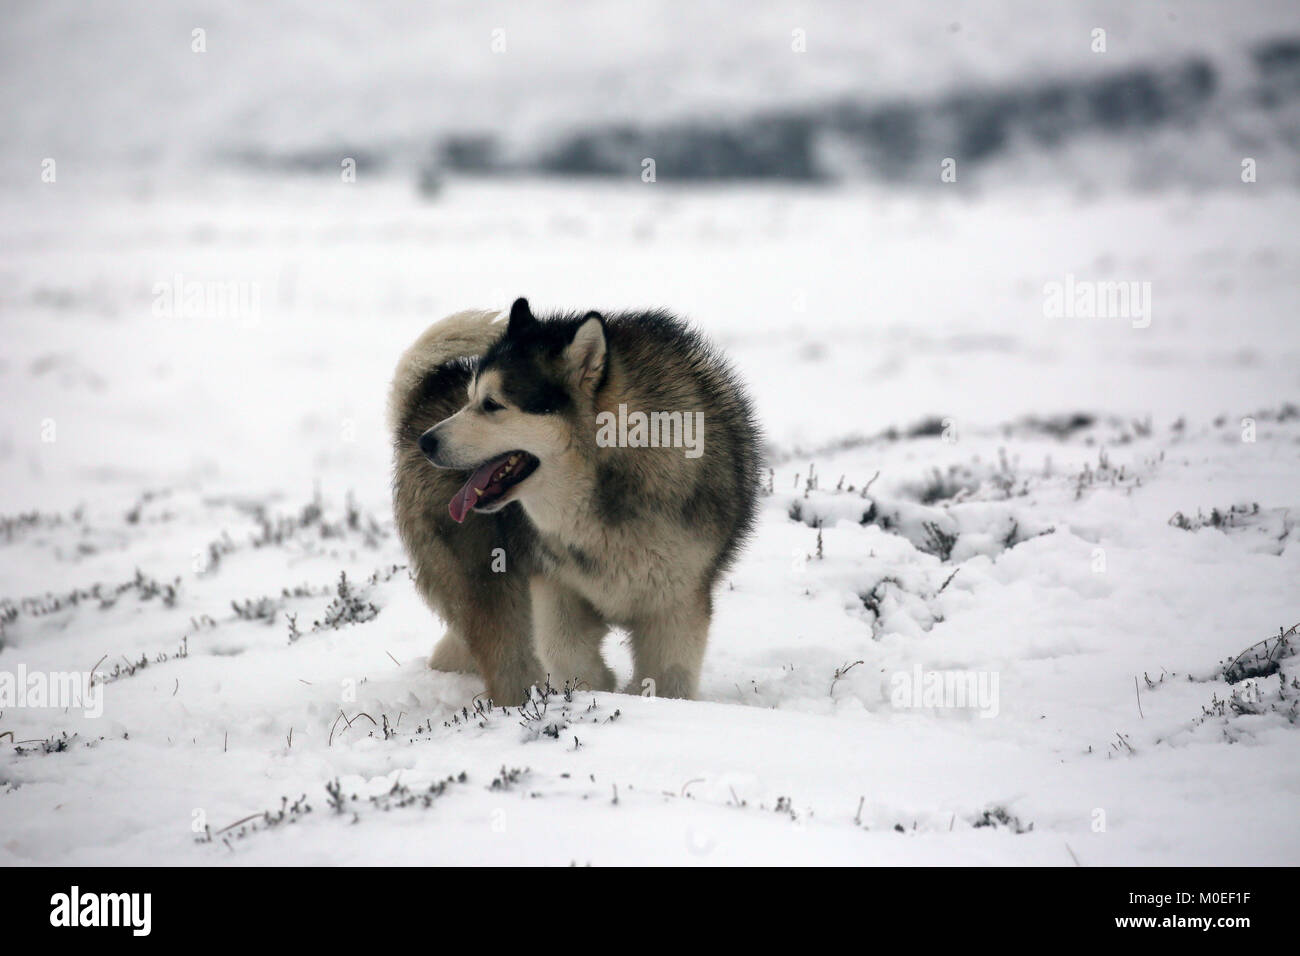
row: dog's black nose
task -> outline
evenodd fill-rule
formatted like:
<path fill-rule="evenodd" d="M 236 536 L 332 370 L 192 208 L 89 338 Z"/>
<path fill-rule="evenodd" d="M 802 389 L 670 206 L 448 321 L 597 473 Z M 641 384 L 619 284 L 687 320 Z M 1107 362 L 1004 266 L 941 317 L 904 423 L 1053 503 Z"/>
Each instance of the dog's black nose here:
<path fill-rule="evenodd" d="M 434 459 L 438 446 L 438 439 L 434 434 L 432 428 L 422 434 L 418 441 L 418 446 L 423 454 L 432 461 Z"/>

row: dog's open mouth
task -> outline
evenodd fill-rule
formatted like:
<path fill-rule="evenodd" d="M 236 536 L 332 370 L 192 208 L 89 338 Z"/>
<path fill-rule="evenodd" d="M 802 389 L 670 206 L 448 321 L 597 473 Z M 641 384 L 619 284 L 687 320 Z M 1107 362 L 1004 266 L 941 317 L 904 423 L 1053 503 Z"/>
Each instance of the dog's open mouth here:
<path fill-rule="evenodd" d="M 504 497 L 510 489 L 524 480 L 535 470 L 540 462 L 536 457 L 524 451 L 514 451 L 490 460 L 476 468 L 462 488 L 455 494 L 449 503 L 449 514 L 456 523 L 462 522 L 471 509 L 483 510 Z"/>

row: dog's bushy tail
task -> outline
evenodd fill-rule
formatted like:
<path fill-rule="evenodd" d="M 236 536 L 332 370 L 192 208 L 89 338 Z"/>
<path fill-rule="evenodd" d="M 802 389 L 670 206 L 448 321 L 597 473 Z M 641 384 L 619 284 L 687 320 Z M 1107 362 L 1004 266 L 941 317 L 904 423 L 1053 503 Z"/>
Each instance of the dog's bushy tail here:
<path fill-rule="evenodd" d="M 502 313 L 483 310 L 466 310 L 449 316 L 431 325 L 404 353 L 398 363 L 390 390 L 387 409 L 390 434 L 395 431 L 408 404 L 408 398 L 427 373 L 451 361 L 479 356 L 505 331 L 505 321 L 497 322 Z"/>

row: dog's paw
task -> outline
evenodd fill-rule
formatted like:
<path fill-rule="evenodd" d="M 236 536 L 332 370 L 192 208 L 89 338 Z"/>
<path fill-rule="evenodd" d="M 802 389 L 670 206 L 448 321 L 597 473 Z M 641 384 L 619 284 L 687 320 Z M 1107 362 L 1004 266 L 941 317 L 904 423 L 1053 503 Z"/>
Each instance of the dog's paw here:
<path fill-rule="evenodd" d="M 601 665 L 598 671 L 595 671 L 591 677 L 570 678 L 560 684 L 567 683 L 573 688 L 582 690 L 606 692 L 614 691 L 617 685 L 615 675 L 607 666 Z"/>
<path fill-rule="evenodd" d="M 468 673 L 478 673 L 478 667 L 466 643 L 452 631 L 448 631 L 435 647 L 428 661 L 430 669 L 442 671 Z"/>

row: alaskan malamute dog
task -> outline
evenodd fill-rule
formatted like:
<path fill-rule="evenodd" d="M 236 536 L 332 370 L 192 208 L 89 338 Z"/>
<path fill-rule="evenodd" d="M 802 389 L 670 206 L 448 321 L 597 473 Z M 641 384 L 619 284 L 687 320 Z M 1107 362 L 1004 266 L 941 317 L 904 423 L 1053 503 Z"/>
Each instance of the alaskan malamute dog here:
<path fill-rule="evenodd" d="M 516 300 L 505 323 L 490 312 L 461 312 L 429 327 L 400 360 L 390 395 L 389 417 L 395 440 L 395 515 L 420 592 L 449 626 L 429 661 L 434 669 L 480 672 L 497 703 L 518 704 L 542 679 L 612 691 L 615 679 L 601 656 L 602 640 L 613 625 L 628 630 L 636 669 L 629 691 L 690 698 L 696 690 L 711 617 L 712 590 L 752 527 L 759 488 L 759 437 L 750 403 L 729 364 L 700 335 L 666 312 L 533 316 L 526 300 Z"/>

